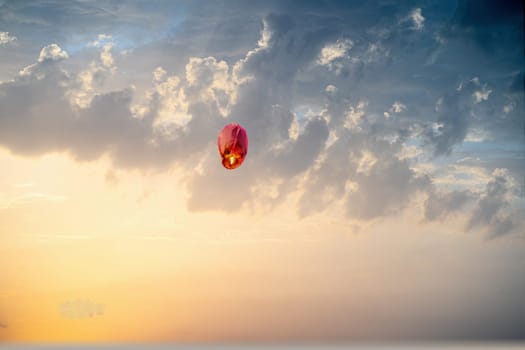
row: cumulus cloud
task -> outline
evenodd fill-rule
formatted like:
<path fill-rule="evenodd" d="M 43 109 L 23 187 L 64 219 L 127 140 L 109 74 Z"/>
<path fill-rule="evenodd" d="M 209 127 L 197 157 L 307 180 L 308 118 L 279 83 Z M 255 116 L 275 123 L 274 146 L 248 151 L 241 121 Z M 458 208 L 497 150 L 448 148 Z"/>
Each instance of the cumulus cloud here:
<path fill-rule="evenodd" d="M 325 89 L 326 92 L 332 94 L 336 92 L 337 91 L 337 87 L 331 84 L 329 85 L 327 85 Z"/>
<path fill-rule="evenodd" d="M 50 44 L 41 49 L 37 62 L 33 64 L 27 66 L 20 70 L 19 74 L 22 76 L 27 76 L 35 74 L 40 80 L 43 76 L 42 72 L 49 63 L 61 61 L 69 58 L 68 53 L 61 48 L 56 44 Z"/>
<path fill-rule="evenodd" d="M 112 36 L 107 34 L 102 33 L 97 36 L 97 39 L 89 43 L 90 46 L 99 47 L 105 42 L 112 41 Z"/>
<path fill-rule="evenodd" d="M 232 105 L 236 103 L 237 95 L 237 83 L 232 76 L 228 64 L 224 61 L 217 60 L 213 57 L 199 58 L 194 57 L 190 59 L 185 69 L 186 75 L 186 79 L 189 84 L 189 94 L 197 94 L 199 98 L 216 102 L 217 106 L 223 117 L 228 115 Z"/>
<path fill-rule="evenodd" d="M 286 197 L 295 182 L 295 176 L 304 172 L 311 166 L 323 148 L 329 133 L 325 120 L 314 116 L 310 120 L 305 120 L 296 135 L 292 132 L 295 118 L 291 112 L 290 95 L 293 82 L 300 69 L 314 60 L 325 38 L 319 35 L 306 38 L 304 33 L 295 31 L 292 19 L 288 16 L 271 14 L 262 21 L 264 25 L 257 48 L 248 52 L 246 57 L 237 62 L 234 68 L 234 79 L 244 84 L 238 91 L 237 103 L 233 105 L 227 120 L 238 122 L 246 128 L 250 138 L 250 155 L 245 164 L 251 164 L 232 174 L 225 174 L 213 159 L 214 152 L 205 161 L 201 174 L 190 179 L 189 184 L 192 195 L 189 204 L 192 210 L 228 209 L 239 208 L 245 203 L 254 200 L 253 193 L 266 183 L 278 183 L 275 196 L 269 200 L 277 202 Z M 231 190 L 232 176 L 236 186 L 235 194 Z"/>
<path fill-rule="evenodd" d="M 38 60 L 40 63 L 48 61 L 58 61 L 63 60 L 68 58 L 69 56 L 66 51 L 62 50 L 57 44 L 51 44 L 49 45 L 44 47 L 41 51 Z"/>
<path fill-rule="evenodd" d="M 153 87 L 147 90 L 144 97 L 131 107 L 132 112 L 139 118 L 147 117 L 154 120 L 153 126 L 156 134 L 169 138 L 176 138 L 197 114 L 205 113 L 205 111 L 194 111 L 207 105 L 215 115 L 211 116 L 217 123 L 228 115 L 231 107 L 236 103 L 238 84 L 235 80 L 228 64 L 224 61 L 220 61 L 213 57 L 190 57 L 185 67 L 184 76 L 169 76 L 164 68 L 158 66 L 153 72 Z"/>
<path fill-rule="evenodd" d="M 18 39 L 16 37 L 9 34 L 9 32 L 0 32 L 0 46 L 2 46 L 15 41 Z"/>
<path fill-rule="evenodd" d="M 487 184 L 484 192 L 477 204 L 467 225 L 467 229 L 471 230 L 475 228 L 486 228 L 490 237 L 497 237 L 509 233 L 516 227 L 518 218 L 512 210 L 509 211 L 510 204 L 517 193 L 516 185 L 513 179 L 509 174 L 508 170 L 498 168 L 492 173 L 492 177 Z"/>
<path fill-rule="evenodd" d="M 369 104 L 363 100 L 348 104 L 345 109 L 335 108 L 331 105 L 342 103 L 336 99 L 329 98 L 325 107 L 330 116 L 330 125 L 338 137 L 322 153 L 316 165 L 308 172 L 303 193 L 299 203 L 299 214 L 305 216 L 325 210 L 330 204 L 337 203 L 344 207 L 347 217 L 368 220 L 383 216 L 396 214 L 408 205 L 416 193 L 428 191 L 431 187 L 431 182 L 427 175 L 416 173 L 411 167 L 407 158 L 399 156 L 405 148 L 404 143 L 411 134 L 402 128 L 386 126 L 384 120 L 368 110 Z"/>
<path fill-rule="evenodd" d="M 132 88 L 108 92 L 101 91 L 106 77 L 116 69 L 113 60 L 107 60 L 111 48 L 106 41 L 98 46 L 100 56 L 78 72 L 66 70 L 62 63 L 69 55 L 56 44 L 46 46 L 35 64 L 14 80 L 0 85 L 0 98 L 11 103 L 0 103 L 1 143 L 15 152 L 25 154 L 39 154 L 56 150 L 66 150 L 80 160 L 95 159 L 104 153 L 110 155 L 117 167 L 165 167 L 176 162 L 194 163 L 196 158 L 202 157 L 202 176 L 196 175 L 187 182 L 191 192 L 190 207 L 197 210 L 209 208 L 226 209 L 231 207 L 219 199 L 229 195 L 228 185 L 214 186 L 210 178 L 228 180 L 211 157 L 215 156 L 214 143 L 217 131 L 230 120 L 239 122 L 247 128 L 250 135 L 250 160 L 254 162 L 251 173 L 236 172 L 243 176 L 239 183 L 241 196 L 235 206 L 251 198 L 251 188 L 255 188 L 271 173 L 274 177 L 289 178 L 307 170 L 323 148 L 328 135 L 328 129 L 324 118 L 313 118 L 300 127 L 293 138 L 289 132 L 294 120 L 286 95 L 274 90 L 288 91 L 298 68 L 290 69 L 289 58 L 302 56 L 308 40 L 292 32 L 293 25 L 287 16 L 270 15 L 265 20 L 266 41 L 239 61 L 234 72 L 226 62 L 212 57 L 193 57 L 188 60 L 183 76 L 171 76 L 162 68 L 154 69 L 152 86 L 143 97 L 136 95 Z M 319 37 L 308 58 L 302 60 L 303 66 L 314 59 L 324 38 Z M 299 45 L 286 56 L 275 55 L 292 43 Z M 207 191 L 212 187 L 222 193 L 214 203 Z M 271 65 L 276 74 L 268 75 L 266 69 L 268 60 L 274 60 Z M 270 146 L 280 143 L 284 146 L 276 150 Z M 269 170 L 265 171 L 263 164 L 274 164 Z"/>
<path fill-rule="evenodd" d="M 306 190 L 300 202 L 300 214 L 307 215 L 324 210 L 332 201 L 341 201 L 346 210 L 347 216 L 367 220 L 386 215 L 397 213 L 407 206 L 411 197 L 419 191 L 425 191 L 431 183 L 425 175 L 419 175 L 411 170 L 408 162 L 398 158 L 394 155 L 400 144 L 391 144 L 387 141 L 376 138 L 373 142 L 368 139 L 363 131 L 354 131 L 339 136 L 338 140 L 326 150 L 326 154 L 319 166 L 309 174 Z M 327 198 L 326 193 L 331 193 Z"/>
<path fill-rule="evenodd" d="M 487 87 L 482 87 L 482 89 L 474 92 L 473 95 L 474 98 L 476 103 L 480 103 L 480 102 L 488 100 L 489 97 L 492 92 L 492 90 L 485 88 Z"/>
<path fill-rule="evenodd" d="M 67 93 L 70 99 L 70 104 L 76 108 L 87 108 L 96 94 L 107 78 L 114 74 L 116 70 L 114 59 L 111 51 L 114 45 L 109 36 L 104 36 L 102 39 L 100 34 L 95 46 L 100 48 L 98 60 L 91 61 L 86 69 L 84 69 L 76 75 L 76 79 L 72 79 Z M 102 40 L 110 40 L 103 43 Z"/>
<path fill-rule="evenodd" d="M 473 79 L 461 85 L 458 89 L 448 93 L 438 99 L 436 103 L 437 120 L 426 129 L 425 136 L 428 142 L 434 146 L 434 155 L 443 155 L 450 154 L 454 146 L 461 143 L 467 135 L 471 121 L 471 117 L 474 104 L 478 102 L 476 98 L 472 98 L 478 92 L 479 82 L 475 79 Z"/>
<path fill-rule="evenodd" d="M 338 40 L 337 42 L 329 44 L 322 48 L 317 63 L 321 65 L 328 65 L 334 61 L 343 57 L 344 57 L 348 50 L 353 46 L 353 41 L 346 39 L 348 40 Z"/>
<path fill-rule="evenodd" d="M 416 78 L 409 85 L 396 84 L 413 71 L 413 62 L 404 62 L 400 50 L 388 43 L 392 33 L 380 28 L 371 28 L 366 39 L 349 31 L 348 39 L 341 39 L 341 31 L 332 29 L 330 20 L 305 29 L 305 24 L 297 25 L 297 17 L 272 13 L 264 17 L 262 29 L 251 47 L 236 56 L 187 55 L 177 67 L 166 64 L 151 64 L 150 75 L 140 87 L 109 88 L 107 81 L 122 77 L 125 72 L 120 65 L 123 60 L 134 60 L 137 50 L 125 57 L 114 53 L 115 45 L 112 35 L 100 34 L 85 49 L 91 57 L 81 65 L 56 43 L 44 47 L 36 61 L 11 80 L 0 84 L 0 143 L 16 153 L 32 155 L 55 151 L 66 151 L 79 160 L 93 160 L 105 154 L 113 161 L 115 168 L 166 168 L 179 164 L 189 193 L 188 206 L 191 210 L 235 210 L 245 207 L 273 207 L 293 193 L 297 194 L 299 215 L 304 216 L 322 211 L 332 205 L 341 205 L 347 217 L 368 220 L 398 213 L 410 204 L 417 194 L 426 194 L 425 217 L 429 220 L 442 219 L 476 201 L 472 191 L 442 192 L 434 182 L 438 180 L 414 165 L 416 158 L 430 157 L 423 146 L 430 146 L 435 155 L 447 156 L 475 130 L 487 130 L 485 122 L 491 116 L 489 104 L 477 103 L 487 98 L 498 100 L 497 86 L 480 83 L 480 79 L 464 80 L 461 88 L 456 89 L 457 83 L 423 87 Z M 215 144 L 218 130 L 228 122 L 238 122 L 247 129 L 250 139 L 249 156 L 242 168 L 226 173 L 218 161 Z M 509 119 L 521 108 L 520 102 L 511 95 L 498 103 L 499 113 L 505 104 L 515 106 L 509 113 Z M 433 66 L 420 74 L 436 76 Z M 404 40 L 398 27 L 396 40 Z M 397 18 L 407 15 L 405 8 Z M 416 36 L 411 28 L 404 32 Z M 327 68 L 337 73 L 327 75 Z"/>
<path fill-rule="evenodd" d="M 400 102 L 396 101 L 390 108 L 388 111 L 389 112 L 384 112 L 383 114 L 385 118 L 389 118 L 390 117 L 392 113 L 402 113 L 402 112 L 407 110 L 407 109 L 406 105 L 405 105 Z"/>
<path fill-rule="evenodd" d="M 147 90 L 144 97 L 137 99 L 140 100 L 131 106 L 131 111 L 137 119 L 152 120 L 152 124 L 153 129 L 158 135 L 168 138 L 177 136 L 176 132 L 187 125 L 191 121 L 192 117 L 188 110 L 189 104 L 184 87 L 184 83 L 179 76 L 168 76 L 166 71 L 162 67 L 158 67 L 152 72 L 153 79 L 152 81 L 153 87 Z"/>
<path fill-rule="evenodd" d="M 344 122 L 344 127 L 348 129 L 359 128 L 360 128 L 359 124 L 361 123 L 362 118 L 365 114 L 364 108 L 366 107 L 367 103 L 366 101 L 360 100 L 356 106 L 349 106 Z"/>
<path fill-rule="evenodd" d="M 346 39 L 339 39 L 335 43 L 331 43 L 323 47 L 316 62 L 320 65 L 327 66 L 330 71 L 334 69 L 338 72 L 340 72 L 342 65 L 340 61 L 346 56 L 348 51 L 352 48 L 353 44 L 352 40 Z"/>
<path fill-rule="evenodd" d="M 424 204 L 424 217 L 426 221 L 443 220 L 452 215 L 467 217 L 465 231 L 475 231 L 486 234 L 488 238 L 496 238 L 506 234 L 516 232 L 517 228 L 523 225 L 523 212 L 516 203 L 519 199 L 519 190 L 515 180 L 510 174 L 509 170 L 504 168 L 498 168 L 486 175 L 482 169 L 477 169 L 484 174 L 479 174 L 473 179 L 464 183 L 460 180 L 451 182 L 446 185 L 457 187 L 461 184 L 464 189 L 450 190 L 439 189 L 436 185 L 428 191 L 427 199 Z M 465 177 L 466 170 L 462 170 L 461 178 Z"/>
<path fill-rule="evenodd" d="M 450 214 L 458 213 L 469 201 L 475 198 L 475 194 L 468 190 L 454 191 L 448 192 L 431 190 L 424 204 L 424 218 L 429 221 L 443 219 Z"/>
<path fill-rule="evenodd" d="M 403 104 L 397 101 L 391 106 L 390 111 L 392 113 L 400 113 L 407 110 L 407 109 L 406 105 Z"/>
<path fill-rule="evenodd" d="M 70 86 L 80 80 L 82 75 L 66 72 L 61 64 L 68 54 L 57 45 L 48 45 L 42 50 L 37 62 L 22 70 L 19 76 L 13 80 L 0 85 L 0 123 L 1 127 L 0 138 L 2 144 L 8 147 L 14 152 L 24 154 L 40 154 L 52 151 L 67 150 L 80 159 L 93 159 L 106 152 L 115 151 L 132 143 L 142 140 L 147 129 L 141 122 L 130 117 L 128 106 L 131 99 L 131 91 L 127 89 L 120 91 L 96 95 L 85 108 L 78 110 L 73 109 L 68 98 Z M 135 142 L 131 139 L 137 137 Z"/>
<path fill-rule="evenodd" d="M 412 20 L 414 27 L 415 30 L 422 30 L 424 26 L 425 18 L 423 17 L 421 8 L 416 8 L 410 12 L 410 19 Z"/>

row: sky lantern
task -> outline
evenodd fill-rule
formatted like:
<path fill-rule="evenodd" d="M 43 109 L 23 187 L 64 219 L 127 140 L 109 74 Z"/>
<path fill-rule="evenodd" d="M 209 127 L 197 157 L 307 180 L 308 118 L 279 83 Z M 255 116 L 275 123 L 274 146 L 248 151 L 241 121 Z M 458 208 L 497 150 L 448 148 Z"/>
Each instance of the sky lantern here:
<path fill-rule="evenodd" d="M 222 158 L 222 165 L 228 169 L 234 169 L 240 166 L 243 162 L 247 154 L 248 148 L 248 137 L 245 129 L 236 123 L 232 123 L 225 126 L 218 135 L 218 146 L 219 152 Z"/>

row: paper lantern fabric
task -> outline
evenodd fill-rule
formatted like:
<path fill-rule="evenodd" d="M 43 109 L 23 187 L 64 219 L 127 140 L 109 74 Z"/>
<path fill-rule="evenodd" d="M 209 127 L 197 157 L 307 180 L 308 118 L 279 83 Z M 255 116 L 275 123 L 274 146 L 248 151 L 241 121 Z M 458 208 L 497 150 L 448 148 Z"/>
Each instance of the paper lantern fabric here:
<path fill-rule="evenodd" d="M 248 137 L 245 129 L 236 123 L 232 123 L 225 126 L 218 135 L 218 147 L 222 160 L 222 164 L 225 168 L 230 170 L 238 168 L 243 163 L 248 151 Z"/>

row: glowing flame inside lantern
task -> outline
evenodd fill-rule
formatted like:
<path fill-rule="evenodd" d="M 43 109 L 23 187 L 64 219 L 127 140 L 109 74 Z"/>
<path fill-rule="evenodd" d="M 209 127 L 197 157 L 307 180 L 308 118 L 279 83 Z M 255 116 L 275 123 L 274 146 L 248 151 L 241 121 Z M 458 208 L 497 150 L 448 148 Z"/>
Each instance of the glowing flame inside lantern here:
<path fill-rule="evenodd" d="M 234 169 L 240 166 L 243 162 L 247 154 L 248 148 L 248 139 L 246 131 L 239 124 L 233 123 L 234 124 L 229 124 L 224 127 L 219 134 L 218 139 L 218 146 L 219 152 L 222 158 L 222 165 L 228 169 Z"/>

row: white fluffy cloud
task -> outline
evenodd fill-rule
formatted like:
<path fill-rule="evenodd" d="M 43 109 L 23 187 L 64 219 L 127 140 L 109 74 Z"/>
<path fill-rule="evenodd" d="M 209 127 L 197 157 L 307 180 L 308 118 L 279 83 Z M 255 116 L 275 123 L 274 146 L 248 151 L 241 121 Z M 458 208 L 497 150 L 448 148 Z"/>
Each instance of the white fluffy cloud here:
<path fill-rule="evenodd" d="M 418 30 L 422 30 L 424 26 L 425 18 L 423 17 L 421 8 L 416 8 L 410 12 L 410 19 L 412 20 L 414 27 L 414 29 Z"/>
<path fill-rule="evenodd" d="M 184 89 L 184 85 L 180 78 L 176 76 L 168 76 L 165 70 L 161 67 L 157 67 L 153 73 L 153 88 L 149 89 L 146 93 L 143 101 L 131 107 L 132 112 L 141 119 L 149 116 L 154 121 L 153 124 L 156 131 L 165 136 L 169 137 L 178 128 L 186 126 L 190 121 L 192 117 L 188 110 L 189 103 Z"/>
<path fill-rule="evenodd" d="M 406 105 L 405 105 L 400 102 L 396 101 L 390 108 L 388 112 L 384 112 L 384 116 L 387 118 L 389 118 L 390 117 L 392 113 L 401 113 L 407 110 L 407 109 Z"/>
<path fill-rule="evenodd" d="M 350 106 L 346 114 L 346 117 L 344 123 L 344 127 L 348 129 L 359 128 L 359 124 L 361 123 L 361 119 L 363 118 L 365 114 L 365 110 L 364 110 L 367 105 L 366 101 L 360 100 L 356 106 Z"/>
<path fill-rule="evenodd" d="M 325 89 L 326 92 L 332 94 L 336 92 L 337 91 L 337 87 L 333 85 L 329 84 L 331 85 L 327 85 Z"/>
<path fill-rule="evenodd" d="M 223 117 L 227 115 L 232 105 L 235 104 L 237 96 L 237 88 L 233 78 L 230 73 L 229 65 L 224 61 L 219 61 L 212 57 L 201 58 L 195 57 L 191 57 L 185 69 L 186 79 L 188 83 L 188 90 L 193 94 L 197 94 L 199 98 L 214 101 Z"/>
<path fill-rule="evenodd" d="M 488 100 L 489 97 L 492 92 L 492 90 L 488 89 L 485 87 L 481 88 L 483 89 L 474 92 L 473 95 L 474 98 L 476 103 L 480 103 L 480 102 Z"/>
<path fill-rule="evenodd" d="M 44 47 L 41 51 L 38 60 L 38 62 L 54 61 L 58 61 L 66 59 L 69 57 L 68 53 L 60 48 L 57 44 L 51 44 L 49 45 Z"/>
<path fill-rule="evenodd" d="M 397 101 L 392 105 L 391 109 L 390 107 L 390 112 L 395 113 L 400 113 L 407 110 L 407 106 Z"/>
<path fill-rule="evenodd" d="M 112 36 L 107 34 L 102 33 L 100 34 L 99 34 L 95 40 L 89 43 L 90 46 L 98 47 L 102 46 L 105 42 L 109 42 L 113 40 Z"/>
<path fill-rule="evenodd" d="M 100 49 L 98 59 L 90 62 L 87 68 L 83 69 L 70 84 L 68 93 L 72 106 L 79 108 L 87 108 L 96 94 L 98 90 L 104 83 L 106 79 L 114 74 L 116 70 L 115 62 L 112 53 L 112 49 L 114 45 L 111 36 L 99 35 L 99 36 L 92 46 L 96 47 Z"/>
<path fill-rule="evenodd" d="M 156 131 L 167 137 L 175 135 L 177 129 L 183 128 L 192 120 L 191 105 L 197 103 L 212 104 L 218 110 L 221 117 L 226 117 L 236 101 L 237 91 L 237 85 L 232 77 L 228 64 L 224 61 L 219 61 L 212 57 L 201 58 L 197 57 L 190 57 L 182 76 L 168 76 L 165 68 L 157 67 L 153 72 L 153 87 L 147 90 L 144 97 L 132 107 L 133 114 L 142 119 L 148 115 L 154 120 L 154 127 Z"/>
<path fill-rule="evenodd" d="M 68 53 L 56 44 L 51 44 L 42 48 L 38 58 L 37 63 L 32 64 L 27 66 L 20 70 L 19 74 L 22 76 L 27 76 L 35 74 L 38 79 L 42 79 L 43 75 L 42 70 L 37 69 L 40 68 L 51 62 L 56 62 L 64 60 L 69 58 Z"/>
<path fill-rule="evenodd" d="M 18 39 L 16 37 L 9 34 L 9 32 L 0 32 L 0 46 L 2 46 L 15 41 Z"/>
<path fill-rule="evenodd" d="M 353 42 L 348 39 L 341 39 L 333 43 L 328 44 L 322 48 L 316 62 L 320 65 L 327 66 L 330 70 L 334 69 L 339 72 L 342 66 L 340 60 L 346 57 L 347 53 L 353 46 Z"/>

